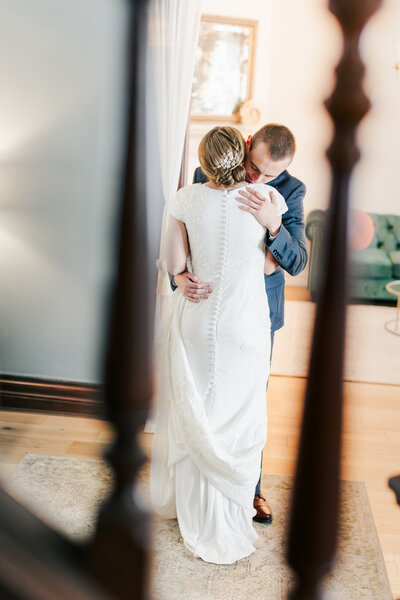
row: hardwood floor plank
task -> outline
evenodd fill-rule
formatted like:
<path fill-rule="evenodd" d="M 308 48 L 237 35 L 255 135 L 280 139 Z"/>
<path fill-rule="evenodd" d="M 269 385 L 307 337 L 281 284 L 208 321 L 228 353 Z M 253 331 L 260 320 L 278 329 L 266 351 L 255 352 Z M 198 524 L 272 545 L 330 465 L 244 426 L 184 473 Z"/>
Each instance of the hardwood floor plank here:
<path fill-rule="evenodd" d="M 107 447 L 107 444 L 99 442 L 74 441 L 68 448 L 66 456 L 84 457 L 101 460 L 103 459 L 103 454 Z"/>
<path fill-rule="evenodd" d="M 399 403 L 400 391 L 398 386 L 346 382 L 344 387 L 345 411 L 343 430 L 342 465 L 342 479 L 365 481 L 368 496 L 382 548 L 394 597 L 400 598 L 400 507 L 396 504 L 394 495 L 387 485 L 389 476 L 400 474 L 400 432 Z M 78 456 L 100 459 L 113 436 L 110 426 L 102 421 L 80 417 L 65 417 L 41 414 L 0 411 L 0 477 L 7 477 L 25 452 L 65 456 Z M 268 417 L 268 439 L 263 456 L 263 472 L 293 475 L 295 467 L 306 379 L 271 376 L 267 395 Z M 140 433 L 139 440 L 143 451 L 147 456 L 151 455 L 152 434 Z M 263 490 L 267 498 L 269 490 Z"/>

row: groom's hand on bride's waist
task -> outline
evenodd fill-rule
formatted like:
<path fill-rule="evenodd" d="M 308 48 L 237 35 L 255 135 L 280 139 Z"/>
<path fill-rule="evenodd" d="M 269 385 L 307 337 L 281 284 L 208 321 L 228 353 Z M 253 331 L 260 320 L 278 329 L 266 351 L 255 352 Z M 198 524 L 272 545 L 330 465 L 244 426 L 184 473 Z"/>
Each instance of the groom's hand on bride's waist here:
<path fill-rule="evenodd" d="M 211 287 L 209 283 L 201 282 L 197 276 L 187 271 L 174 276 L 174 283 L 181 291 L 185 298 L 192 302 L 199 303 L 201 299 L 207 299 L 212 292 Z"/>

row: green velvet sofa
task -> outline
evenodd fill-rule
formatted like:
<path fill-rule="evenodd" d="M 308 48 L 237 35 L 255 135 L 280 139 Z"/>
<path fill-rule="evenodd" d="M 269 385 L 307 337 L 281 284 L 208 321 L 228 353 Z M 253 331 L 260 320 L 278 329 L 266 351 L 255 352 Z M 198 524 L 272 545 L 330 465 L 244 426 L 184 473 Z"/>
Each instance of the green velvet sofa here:
<path fill-rule="evenodd" d="M 362 250 L 350 250 L 349 287 L 349 298 L 356 300 L 396 301 L 396 297 L 388 293 L 385 287 L 388 282 L 395 280 L 400 280 L 400 216 L 368 213 L 374 224 L 374 235 L 372 241 L 368 247 Z M 309 266 L 308 288 L 314 299 L 318 286 L 318 280 L 322 257 L 322 250 L 326 218 L 326 212 L 321 210 L 315 210 L 309 213 L 306 223 L 306 234 L 311 243 Z"/>

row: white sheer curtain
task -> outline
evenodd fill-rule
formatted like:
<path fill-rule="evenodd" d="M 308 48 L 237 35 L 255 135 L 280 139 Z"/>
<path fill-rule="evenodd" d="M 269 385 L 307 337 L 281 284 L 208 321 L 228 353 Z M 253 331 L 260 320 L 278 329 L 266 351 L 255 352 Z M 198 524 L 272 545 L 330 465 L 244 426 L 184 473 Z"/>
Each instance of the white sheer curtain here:
<path fill-rule="evenodd" d="M 162 312 L 164 303 L 171 293 L 165 258 L 165 240 L 169 214 L 168 207 L 177 190 L 183 152 L 185 136 L 189 112 L 194 62 L 200 26 L 202 0 L 150 0 L 150 43 L 153 57 L 161 167 L 162 182 L 165 205 L 163 217 L 159 260 L 157 261 L 158 275 L 157 291 L 159 308 Z"/>
<path fill-rule="evenodd" d="M 154 83 L 156 100 L 162 186 L 165 205 L 163 215 L 159 258 L 157 262 L 158 274 L 157 287 L 156 330 L 159 317 L 163 312 L 172 293 L 166 266 L 165 253 L 166 233 L 169 215 L 169 203 L 176 193 L 178 185 L 189 113 L 194 63 L 200 27 L 202 0 L 150 0 L 150 43 L 154 73 Z M 154 425 L 150 416 L 145 427 L 145 432 L 154 432 Z"/>

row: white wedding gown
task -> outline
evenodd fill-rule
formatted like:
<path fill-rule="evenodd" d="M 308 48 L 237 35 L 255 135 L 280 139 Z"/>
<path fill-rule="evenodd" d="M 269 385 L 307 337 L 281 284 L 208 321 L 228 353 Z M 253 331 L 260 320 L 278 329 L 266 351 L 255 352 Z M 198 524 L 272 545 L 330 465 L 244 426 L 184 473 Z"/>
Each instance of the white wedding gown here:
<path fill-rule="evenodd" d="M 238 190 L 215 190 L 202 183 L 182 188 L 177 194 L 170 211 L 175 218 L 185 223 L 188 234 L 192 269 L 201 281 L 210 283 L 213 291 L 209 298 L 197 304 L 186 300 L 178 289 L 174 292 L 167 314 L 163 321 L 157 346 L 158 390 L 150 481 L 152 504 L 155 511 L 166 518 L 177 518 L 184 543 L 192 553 L 206 561 L 222 564 L 232 563 L 251 554 L 255 550 L 253 543 L 257 538 L 252 519 L 256 512 L 253 506 L 254 491 L 260 474 L 260 461 L 267 434 L 266 386 L 269 373 L 270 341 L 269 307 L 264 285 L 264 230 L 251 214 L 240 210 L 236 198 Z M 284 199 L 275 191 L 281 214 L 287 209 Z M 265 194 L 274 188 L 257 184 L 256 189 Z"/>

